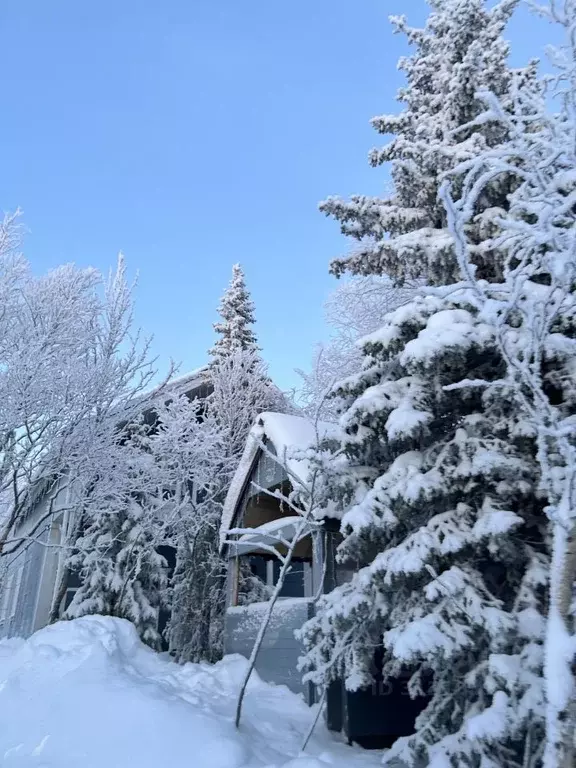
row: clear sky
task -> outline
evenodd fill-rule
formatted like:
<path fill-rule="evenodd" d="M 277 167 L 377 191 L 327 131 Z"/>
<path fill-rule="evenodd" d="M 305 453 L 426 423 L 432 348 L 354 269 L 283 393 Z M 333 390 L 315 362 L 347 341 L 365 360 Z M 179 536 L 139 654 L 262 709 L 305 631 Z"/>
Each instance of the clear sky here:
<path fill-rule="evenodd" d="M 136 0 L 18 0 L 0 7 L 0 57 L 2 88 L 0 210 L 23 207 L 27 229 L 26 253 L 38 273 L 66 261 L 108 270 L 123 249 L 131 273 L 139 272 L 136 321 L 155 337 L 154 349 L 164 362 L 170 357 L 182 363 L 182 371 L 202 365 L 212 341 L 216 307 L 236 260 L 243 264 L 257 309 L 259 339 L 276 381 L 287 388 L 298 381 L 292 369 L 306 366 L 314 343 L 324 335 L 322 304 L 335 282 L 327 272 L 329 260 L 347 249 L 336 224 L 317 213 L 317 202 L 330 194 L 381 193 L 386 173 L 368 167 L 367 152 L 380 139 L 369 126 L 369 117 L 398 109 L 393 98 L 401 80 L 395 62 L 406 50 L 403 38 L 393 35 L 386 15 L 405 12 L 412 23 L 421 23 L 427 11 L 424 0 Z M 548 28 L 522 11 L 510 28 L 515 64 L 540 53 Z"/>

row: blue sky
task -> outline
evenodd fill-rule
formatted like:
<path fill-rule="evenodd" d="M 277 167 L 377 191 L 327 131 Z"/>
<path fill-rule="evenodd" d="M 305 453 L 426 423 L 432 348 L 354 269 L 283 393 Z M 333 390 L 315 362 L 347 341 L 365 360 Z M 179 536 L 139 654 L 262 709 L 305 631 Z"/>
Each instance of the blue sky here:
<path fill-rule="evenodd" d="M 314 342 L 325 335 L 321 305 L 336 282 L 327 272 L 329 260 L 347 249 L 336 225 L 317 212 L 317 202 L 330 194 L 380 193 L 386 181 L 384 171 L 369 168 L 366 153 L 379 140 L 368 124 L 372 115 L 396 110 L 395 93 L 401 82 L 395 63 L 406 50 L 404 40 L 392 34 L 386 15 L 405 12 L 412 23 L 421 23 L 426 13 L 425 0 L 164 0 L 101 0 L 89 3 L 76 0 L 17 0 L 0 8 L 0 56 L 2 90 L 0 210 L 22 206 L 27 227 L 26 254 L 38 272 L 68 261 L 108 270 L 123 249 L 131 273 L 139 272 L 136 321 L 155 337 L 154 350 L 164 364 L 172 356 L 186 370 L 202 365 L 213 339 L 214 313 L 235 261 L 243 263 L 256 305 L 259 338 L 275 381 L 286 387 L 296 384 L 295 367 L 306 367 Z M 516 64 L 538 53 L 547 34 L 546 24 L 521 11 L 509 30 Z"/>

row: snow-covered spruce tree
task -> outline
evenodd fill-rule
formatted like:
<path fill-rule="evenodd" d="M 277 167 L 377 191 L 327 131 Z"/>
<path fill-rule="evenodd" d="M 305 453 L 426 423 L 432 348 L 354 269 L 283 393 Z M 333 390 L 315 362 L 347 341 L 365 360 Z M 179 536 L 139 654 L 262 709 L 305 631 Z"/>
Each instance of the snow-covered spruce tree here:
<path fill-rule="evenodd" d="M 418 277 L 433 286 L 453 286 L 421 296 L 392 313 L 379 331 L 364 340 L 362 369 L 337 386 L 344 440 L 318 454 L 324 465 L 326 504 L 340 509 L 344 539 L 338 556 L 360 568 L 352 580 L 321 600 L 316 615 L 301 632 L 307 651 L 302 667 L 320 685 L 342 677 L 352 690 L 371 683 L 375 647 L 384 644 L 383 677 L 410 673 L 410 690 L 416 694 L 423 679 L 433 681 L 431 700 L 417 722 L 414 736 L 399 740 L 384 761 L 402 757 L 410 766 L 419 760 L 433 768 L 537 766 L 542 735 L 542 631 L 547 567 L 545 522 L 539 497 L 534 433 L 516 406 L 513 390 L 498 383 L 507 370 L 492 328 L 478 317 L 473 305 L 452 295 L 460 277 L 457 251 L 438 192 L 445 174 L 484 149 L 499 147 L 507 140 L 507 127 L 483 121 L 468 126 L 482 111 L 482 101 L 474 94 L 484 86 L 494 87 L 506 110 L 512 110 L 512 73 L 506 66 L 507 47 L 500 35 L 515 3 L 503 2 L 489 10 L 481 0 L 433 0 L 433 12 L 424 30 L 409 30 L 402 19 L 396 22 L 416 47 L 416 54 L 400 63 L 409 81 L 400 96 L 407 109 L 400 116 L 378 119 L 377 128 L 397 135 L 387 148 L 373 156 L 375 164 L 391 160 L 394 192 L 387 200 L 356 198 L 349 203 L 330 200 L 322 207 L 341 221 L 343 231 L 361 242 L 349 258 L 333 263 L 335 273 L 389 274 L 398 284 Z M 498 281 L 504 269 L 504 255 L 491 239 L 508 204 L 508 195 L 518 184 L 512 167 L 486 185 L 467 224 L 470 253 L 479 277 Z M 463 379 L 487 381 L 485 388 L 459 387 Z M 455 194 L 462 189 L 464 170 L 453 176 Z M 534 78 L 533 67 L 516 76 L 528 82 Z"/>
<path fill-rule="evenodd" d="M 501 387 L 514 393 L 515 403 L 537 437 L 540 489 L 550 523 L 551 556 L 545 650 L 546 736 L 543 765 L 547 768 L 571 768 L 576 758 L 576 433 L 576 255 L 576 0 L 546 3 L 538 10 L 559 26 L 563 34 L 563 45 L 550 51 L 555 74 L 546 80 L 547 87 L 516 87 L 513 112 L 503 108 L 495 94 L 484 92 L 486 111 L 481 120 L 504 126 L 511 139 L 496 152 L 486 151 L 466 164 L 467 176 L 462 197 L 454 200 L 448 180 L 442 194 L 450 214 L 463 281 L 458 290 L 494 335 L 507 366 Z M 522 182 L 512 195 L 507 213 L 501 217 L 495 246 L 506 253 L 502 283 L 494 285 L 478 279 L 467 234 L 476 199 L 491 180 L 511 170 L 517 171 Z M 550 114 L 550 102 L 559 111 Z M 474 386 L 486 386 L 481 380 Z"/>
<path fill-rule="evenodd" d="M 541 679 L 542 607 L 546 576 L 543 519 L 535 488 L 538 476 L 531 432 L 517 415 L 513 394 L 504 388 L 450 389 L 464 379 L 497 381 L 505 370 L 492 332 L 466 304 L 432 296 L 419 298 L 391 314 L 383 328 L 364 342 L 364 370 L 337 387 L 337 395 L 349 405 L 340 418 L 346 435 L 326 474 L 330 481 L 326 496 L 343 511 L 340 559 L 361 567 L 350 583 L 340 586 L 320 601 L 316 617 L 304 626 L 303 637 L 308 652 L 303 666 L 320 685 L 342 676 L 353 690 L 371 681 L 375 646 L 384 641 L 384 678 L 412 671 L 411 689 L 416 693 L 423 677 L 433 676 L 432 700 L 418 721 L 416 735 L 397 743 L 388 758 L 425 759 L 435 768 L 466 765 L 523 766 L 525 740 L 541 738 Z"/>
<path fill-rule="evenodd" d="M 232 477 L 240 460 L 249 431 L 259 413 L 269 410 L 287 410 L 289 403 L 272 383 L 258 349 L 255 335 L 251 327 L 254 322 L 254 306 L 245 284 L 243 273 L 239 265 L 234 265 L 232 282 L 223 297 L 218 310 L 223 321 L 214 325 L 219 337 L 211 351 L 210 376 L 212 391 L 205 401 L 202 416 L 205 427 L 217 435 L 217 462 L 211 473 L 211 484 L 200 493 L 203 512 L 186 537 L 181 537 L 174 580 L 175 611 L 170 630 L 172 652 L 182 661 L 218 660 L 222 652 L 226 565 L 220 554 L 220 540 L 219 533 L 223 503 Z"/>
<path fill-rule="evenodd" d="M 156 650 L 161 649 L 162 639 L 158 632 L 158 618 L 161 608 L 166 607 L 167 587 L 166 561 L 156 550 L 159 540 L 156 527 L 150 517 L 150 509 L 136 493 L 113 498 L 97 513 L 93 512 L 88 516 L 85 528 L 76 542 L 77 553 L 69 559 L 69 568 L 79 574 L 81 584 L 63 618 L 72 619 L 94 613 L 126 619 L 132 622 L 143 641 Z"/>
<path fill-rule="evenodd" d="M 400 114 L 375 117 L 371 123 L 380 134 L 395 136 L 385 147 L 371 151 L 371 162 L 374 167 L 391 162 L 392 193 L 386 198 L 355 196 L 348 201 L 329 197 L 319 208 L 340 223 L 342 232 L 354 241 L 349 255 L 332 262 L 331 271 L 338 276 L 347 272 L 363 275 L 386 275 L 399 283 L 422 278 L 428 283 L 443 284 L 453 282 L 458 270 L 445 210 L 437 194 L 445 173 L 485 148 L 496 146 L 505 138 L 505 130 L 491 123 L 462 129 L 484 109 L 474 94 L 483 87 L 490 87 L 506 105 L 512 72 L 506 62 L 510 48 L 501 35 L 519 0 L 502 0 L 489 9 L 485 0 L 430 0 L 432 12 L 424 29 L 410 28 L 404 17 L 392 17 L 396 31 L 405 34 L 415 53 L 400 60 L 399 67 L 406 75 L 406 85 L 398 91 L 398 99 L 404 106 Z M 499 268 L 491 253 L 483 248 L 484 234 L 505 202 L 513 177 L 502 177 L 486 188 L 478 206 L 478 218 L 469 224 L 471 241 L 478 245 L 475 258 L 482 275 L 490 278 Z M 531 66 L 524 75 L 528 80 L 535 75 Z"/>
<path fill-rule="evenodd" d="M 220 467 L 221 438 L 219 430 L 201 400 L 190 400 L 184 395 L 179 395 L 165 403 L 160 403 L 156 409 L 157 424 L 146 440 L 146 448 L 152 459 L 157 478 L 155 493 L 149 496 L 150 503 L 157 506 L 156 518 L 159 526 L 163 529 L 162 541 L 176 547 L 177 562 L 171 585 L 171 614 L 167 630 L 167 637 L 172 654 L 180 661 L 216 660 L 220 654 L 220 643 L 209 643 L 210 615 L 215 599 L 207 585 L 213 587 L 215 581 L 206 577 L 222 567 L 217 553 L 204 545 L 216 535 L 219 524 L 218 505 L 214 497 L 219 485 L 216 478 Z"/>
<path fill-rule="evenodd" d="M 216 360 L 239 350 L 258 350 L 256 337 L 251 327 L 255 323 L 254 310 L 254 305 L 246 286 L 244 272 L 239 264 L 235 264 L 231 281 L 221 300 L 218 310 L 222 320 L 213 326 L 219 336 L 209 353 Z"/>

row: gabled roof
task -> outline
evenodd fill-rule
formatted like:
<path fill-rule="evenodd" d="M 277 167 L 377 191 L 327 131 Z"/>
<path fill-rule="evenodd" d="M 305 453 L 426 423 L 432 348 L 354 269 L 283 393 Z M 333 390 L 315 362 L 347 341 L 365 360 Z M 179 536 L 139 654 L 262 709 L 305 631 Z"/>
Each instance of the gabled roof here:
<path fill-rule="evenodd" d="M 170 394 L 176 392 L 180 393 L 191 394 L 197 390 L 210 383 L 209 366 L 203 366 L 170 380 L 164 384 L 157 385 L 142 395 L 147 399 L 153 398 L 155 394 Z"/>
<path fill-rule="evenodd" d="M 225 542 L 227 534 L 233 524 L 237 506 L 261 451 L 263 443 L 271 445 L 280 462 L 286 466 L 292 484 L 297 485 L 299 481 L 306 484 L 310 471 L 309 462 L 303 457 L 295 458 L 294 451 L 304 451 L 326 438 L 337 437 L 339 433 L 338 425 L 325 422 L 314 422 L 304 417 L 272 412 L 261 413 L 256 420 L 248 436 L 243 454 L 228 491 L 223 510 L 220 533 L 221 546 Z"/>

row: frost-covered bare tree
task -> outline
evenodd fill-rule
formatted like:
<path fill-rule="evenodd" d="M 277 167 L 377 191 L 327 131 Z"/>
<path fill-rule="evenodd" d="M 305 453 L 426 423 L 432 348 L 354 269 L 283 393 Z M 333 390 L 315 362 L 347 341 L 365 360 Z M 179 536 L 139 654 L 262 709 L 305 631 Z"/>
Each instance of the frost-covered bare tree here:
<path fill-rule="evenodd" d="M 106 282 L 95 269 L 79 269 L 71 265 L 60 267 L 41 277 L 35 277 L 19 251 L 20 241 L 17 217 L 4 218 L 0 231 L 0 492 L 5 512 L 0 529 L 0 552 L 7 553 L 15 546 L 14 531 L 40 491 L 49 499 L 47 516 L 51 513 L 50 504 L 65 485 L 74 489 L 71 504 L 79 506 L 83 494 L 97 479 L 100 467 L 109 463 L 119 423 L 129 421 L 142 406 L 144 393 L 155 374 L 149 355 L 149 346 L 132 327 L 132 289 L 126 282 L 123 256 Z M 41 519 L 26 535 L 33 536 L 42 523 Z"/>
<path fill-rule="evenodd" d="M 197 523 L 190 529 L 194 538 L 179 549 L 180 561 L 177 567 L 177 574 L 186 574 L 180 581 L 177 590 L 181 604 L 187 607 L 182 615 L 196 616 L 195 621 L 183 626 L 176 651 L 181 660 L 217 660 L 222 652 L 226 565 L 220 554 L 219 531 L 223 504 L 231 480 L 242 454 L 248 434 L 257 416 L 265 410 L 287 410 L 289 404 L 269 378 L 266 366 L 255 349 L 250 346 L 246 349 L 237 348 L 216 358 L 210 367 L 211 392 L 204 404 L 202 428 L 205 433 L 214 461 L 206 457 L 210 467 L 210 484 L 203 489 L 196 502 L 201 501 L 202 514 L 196 516 Z M 175 639 L 177 631 L 174 622 L 171 628 Z"/>
<path fill-rule="evenodd" d="M 169 635 L 171 649 L 178 658 L 197 658 L 195 651 L 199 633 L 207 626 L 205 611 L 210 609 L 210 596 L 204 597 L 199 577 L 190 583 L 190 574 L 196 571 L 192 563 L 201 562 L 196 575 L 212 568 L 198 543 L 206 533 L 218 524 L 212 494 L 219 453 L 218 433 L 213 424 L 203 416 L 203 401 L 176 392 L 157 400 L 147 420 L 129 425 L 124 438 L 117 446 L 113 474 L 108 483 L 106 496 L 93 495 L 86 500 L 84 514 L 86 520 L 74 554 L 69 559 L 69 568 L 79 573 L 81 585 L 66 613 L 67 619 L 98 612 L 132 620 L 143 640 L 158 649 L 162 642 L 158 629 L 160 610 L 172 607 Z M 159 545 L 172 545 L 177 551 L 177 567 L 172 587 L 168 589 L 166 564 L 157 550 Z M 96 491 L 105 479 L 101 477 Z"/>
<path fill-rule="evenodd" d="M 176 565 L 171 587 L 171 613 L 167 637 L 171 652 L 179 661 L 216 660 L 221 654 L 221 639 L 214 630 L 214 618 L 218 613 L 220 585 L 223 577 L 222 564 L 219 554 L 211 545 L 220 525 L 220 506 L 217 498 L 220 491 L 219 471 L 221 467 L 222 433 L 203 401 L 197 399 L 192 401 L 183 395 L 159 407 L 157 428 L 148 443 L 157 473 L 156 498 L 165 500 L 160 502 L 157 516 L 164 530 L 163 540 L 176 548 Z"/>
<path fill-rule="evenodd" d="M 550 521 L 551 561 L 545 640 L 546 742 L 543 764 L 547 768 L 572 768 L 575 758 L 576 708 L 576 640 L 574 606 L 576 571 L 576 92 L 576 0 L 553 0 L 537 9 L 564 31 L 564 43 L 550 51 L 555 74 L 533 87 L 516 84 L 512 110 L 505 108 L 494 93 L 482 93 L 487 109 L 475 122 L 503 126 L 510 140 L 496 151 L 486 150 L 459 169 L 468 173 L 461 198 L 454 199 L 449 181 L 442 192 L 450 218 L 463 281 L 455 292 L 472 306 L 480 319 L 492 332 L 506 365 L 500 381 L 463 381 L 459 386 L 470 389 L 487 388 L 512 391 L 528 432 L 535 436 L 538 449 L 539 489 L 547 504 L 545 511 Z M 492 244 L 506 254 L 502 282 L 492 285 L 480 279 L 474 267 L 473 248 L 468 236 L 477 201 L 489 184 L 513 171 L 520 183 L 511 196 L 509 210 L 500 214 Z"/>
<path fill-rule="evenodd" d="M 318 344 L 313 354 L 311 371 L 297 370 L 302 380 L 299 393 L 303 411 L 311 418 L 335 419 L 339 406 L 337 398 L 329 396 L 337 382 L 356 371 L 361 366 L 362 354 L 358 341 L 381 326 L 387 313 L 410 300 L 417 285 L 395 286 L 389 278 L 376 275 L 369 275 L 352 278 L 342 283 L 330 296 L 325 305 L 325 319 L 331 331 L 329 340 L 325 343 Z"/>
<path fill-rule="evenodd" d="M 239 349 L 221 358 L 211 366 L 210 376 L 213 390 L 206 402 L 207 412 L 221 430 L 224 446 L 221 458 L 223 471 L 227 482 L 231 479 L 244 449 L 246 438 L 257 416 L 264 411 L 273 411 L 288 412 L 292 407 L 287 398 L 270 380 L 267 366 L 256 350 Z"/>
<path fill-rule="evenodd" d="M 382 325 L 384 316 L 412 298 L 418 285 L 416 281 L 402 287 L 395 286 L 387 276 L 370 275 L 354 277 L 342 282 L 333 292 L 324 305 L 327 323 L 337 332 L 343 343 L 350 345 Z"/>

